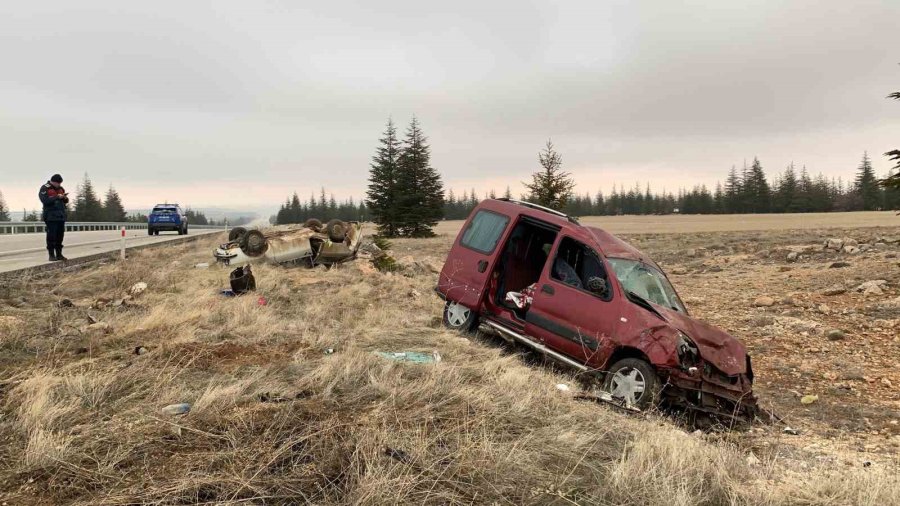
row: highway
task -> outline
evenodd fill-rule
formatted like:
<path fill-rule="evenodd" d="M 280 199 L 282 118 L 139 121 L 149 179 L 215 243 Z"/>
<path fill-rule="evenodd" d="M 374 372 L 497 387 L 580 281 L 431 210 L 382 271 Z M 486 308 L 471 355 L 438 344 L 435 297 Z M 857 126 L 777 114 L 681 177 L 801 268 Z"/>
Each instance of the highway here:
<path fill-rule="evenodd" d="M 45 242 L 45 234 L 41 233 L 0 235 L 0 272 L 4 272 L 38 266 L 49 262 Z M 106 231 L 70 232 L 65 233 L 63 254 L 68 258 L 73 259 L 111 251 L 119 251 L 121 232 L 116 230 Z M 161 232 L 159 236 L 149 236 L 146 230 L 127 230 L 126 235 L 126 248 L 136 246 L 169 241 L 182 237 L 175 232 Z M 189 235 L 200 235 L 223 232 L 216 229 L 191 229 Z"/>

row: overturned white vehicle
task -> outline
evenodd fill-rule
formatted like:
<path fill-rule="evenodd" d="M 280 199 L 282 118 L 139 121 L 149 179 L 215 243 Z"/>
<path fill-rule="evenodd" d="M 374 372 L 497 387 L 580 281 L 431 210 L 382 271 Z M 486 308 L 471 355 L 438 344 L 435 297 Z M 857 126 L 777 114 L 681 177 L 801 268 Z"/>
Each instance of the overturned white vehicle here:
<path fill-rule="evenodd" d="M 240 227 L 233 228 L 229 234 L 229 242 L 219 246 L 214 253 L 217 262 L 232 266 L 240 266 L 259 261 L 267 261 L 275 263 L 301 262 L 311 266 L 319 264 L 329 265 L 351 260 L 356 256 L 362 237 L 362 225 L 356 221 L 331 220 L 324 226 L 319 220 L 311 219 L 303 225 L 285 225 L 268 228 L 264 230 L 250 230 Z"/>

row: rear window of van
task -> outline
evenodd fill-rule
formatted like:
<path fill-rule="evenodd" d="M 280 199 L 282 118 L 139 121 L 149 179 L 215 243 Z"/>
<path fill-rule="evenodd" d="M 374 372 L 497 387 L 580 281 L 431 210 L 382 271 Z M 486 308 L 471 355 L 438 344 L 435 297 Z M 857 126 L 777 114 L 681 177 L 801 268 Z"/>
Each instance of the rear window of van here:
<path fill-rule="evenodd" d="M 489 254 L 495 249 L 498 242 L 509 221 L 509 217 L 500 214 L 485 210 L 479 210 L 469 224 L 462 237 L 461 244 L 466 247 L 482 253 Z"/>

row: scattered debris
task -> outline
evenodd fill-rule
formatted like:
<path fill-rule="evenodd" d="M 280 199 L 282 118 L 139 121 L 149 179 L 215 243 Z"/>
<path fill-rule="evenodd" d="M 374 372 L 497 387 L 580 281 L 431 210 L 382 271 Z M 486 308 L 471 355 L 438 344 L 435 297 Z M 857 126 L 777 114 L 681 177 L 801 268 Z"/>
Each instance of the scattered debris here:
<path fill-rule="evenodd" d="M 325 348 L 327 349 L 323 350 L 323 354 L 328 355 L 335 353 L 335 349 L 333 348 Z"/>
<path fill-rule="evenodd" d="M 133 297 L 136 297 L 142 293 L 146 290 L 148 286 L 146 282 L 138 282 L 130 287 L 127 293 Z"/>
<path fill-rule="evenodd" d="M 58 307 L 63 308 L 70 308 L 74 307 L 74 304 L 70 299 L 66 298 L 61 300 L 58 303 Z"/>
<path fill-rule="evenodd" d="M 568 392 L 572 390 L 571 389 L 567 384 L 564 384 L 560 383 L 562 384 L 557 384 L 556 387 L 559 390 L 564 392 Z"/>
<path fill-rule="evenodd" d="M 387 352 L 377 351 L 375 354 L 392 360 L 404 362 L 419 363 L 437 363 L 442 361 L 440 354 L 436 351 L 430 352 Z"/>
<path fill-rule="evenodd" d="M 236 297 L 237 295 L 233 290 L 229 289 L 225 289 L 220 291 L 220 295 L 224 296 L 225 297 Z"/>
<path fill-rule="evenodd" d="M 256 281 L 251 269 L 250 265 L 246 265 L 235 269 L 229 275 L 231 289 L 236 295 L 240 295 L 256 289 Z"/>
<path fill-rule="evenodd" d="M 261 296 L 257 299 L 257 304 L 260 306 L 267 306 L 268 302 L 268 301 L 265 297 Z"/>
<path fill-rule="evenodd" d="M 188 403 L 179 403 L 166 406 L 161 409 L 161 413 L 164 415 L 180 415 L 188 413 L 192 406 Z"/>
<path fill-rule="evenodd" d="M 134 348 L 134 354 L 137 355 L 141 355 L 145 354 L 149 350 L 143 346 L 138 346 Z"/>
<path fill-rule="evenodd" d="M 808 405 L 812 404 L 818 401 L 818 395 L 805 395 L 800 399 L 801 404 Z"/>
<path fill-rule="evenodd" d="M 791 435 L 800 435 L 800 430 L 789 427 L 785 427 L 783 430 L 783 433 Z"/>
<path fill-rule="evenodd" d="M 199 263 L 195 265 L 195 268 L 200 269 L 208 269 L 210 266 L 210 264 L 205 262 L 203 263 Z"/>

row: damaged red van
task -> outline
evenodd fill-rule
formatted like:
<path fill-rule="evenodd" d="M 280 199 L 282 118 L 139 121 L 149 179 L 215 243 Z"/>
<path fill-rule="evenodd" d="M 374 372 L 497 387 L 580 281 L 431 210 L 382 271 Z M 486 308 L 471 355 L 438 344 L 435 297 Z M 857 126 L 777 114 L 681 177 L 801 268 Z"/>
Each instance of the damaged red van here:
<path fill-rule="evenodd" d="M 436 292 L 446 301 L 443 320 L 447 327 L 468 332 L 480 329 L 524 344 L 574 368 L 598 376 L 606 392 L 623 404 L 643 409 L 663 403 L 739 420 L 752 420 L 756 413 L 751 361 L 744 345 L 726 332 L 692 318 L 660 267 L 638 249 L 602 229 L 580 225 L 575 218 L 534 204 L 506 199 L 489 199 L 481 202 L 472 212 L 457 237 L 440 274 Z"/>

